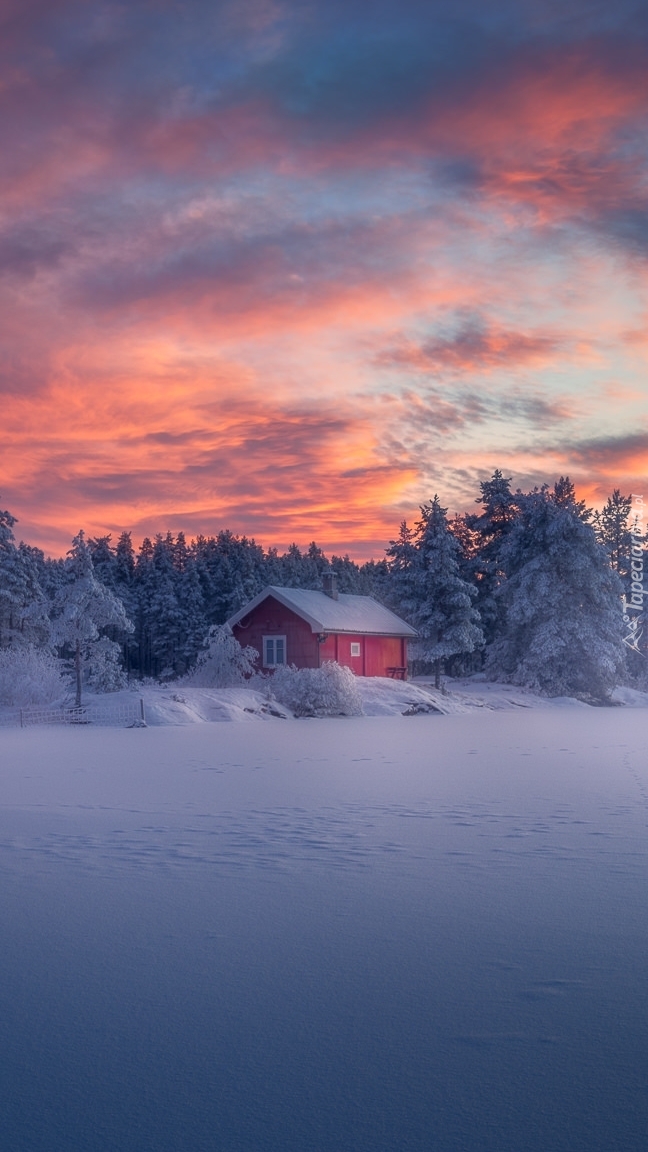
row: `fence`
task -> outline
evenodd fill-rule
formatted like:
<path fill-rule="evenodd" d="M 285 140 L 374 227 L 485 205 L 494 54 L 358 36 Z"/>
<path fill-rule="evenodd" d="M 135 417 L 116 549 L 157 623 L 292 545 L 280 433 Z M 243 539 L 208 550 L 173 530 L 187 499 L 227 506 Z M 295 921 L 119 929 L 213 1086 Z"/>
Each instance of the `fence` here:
<path fill-rule="evenodd" d="M 56 708 L 48 707 L 35 707 L 25 708 L 16 713 L 14 722 L 23 727 L 42 725 L 61 725 L 71 724 L 127 727 L 138 726 L 145 723 L 144 700 L 140 699 L 132 702 L 121 702 L 110 705 L 100 705 L 64 706 Z"/>

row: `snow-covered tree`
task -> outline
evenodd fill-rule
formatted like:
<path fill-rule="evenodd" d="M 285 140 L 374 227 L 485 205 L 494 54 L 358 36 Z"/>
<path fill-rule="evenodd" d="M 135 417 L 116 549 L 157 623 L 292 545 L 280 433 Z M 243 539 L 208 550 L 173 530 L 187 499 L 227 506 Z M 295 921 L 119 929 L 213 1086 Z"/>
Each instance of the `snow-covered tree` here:
<path fill-rule="evenodd" d="M 187 682 L 197 686 L 208 687 L 232 687 L 244 685 L 255 670 L 255 665 L 258 659 L 258 653 L 252 646 L 242 647 L 227 625 L 210 627 L 203 651 L 199 654 L 195 667 L 186 677 Z"/>
<path fill-rule="evenodd" d="M 356 678 L 351 670 L 333 661 L 327 661 L 319 668 L 298 669 L 294 666 L 280 665 L 273 673 L 268 688 L 274 698 L 289 707 L 296 716 L 349 716 L 362 714 L 362 705 Z"/>
<path fill-rule="evenodd" d="M 165 537 L 158 535 L 155 540 L 148 576 L 148 595 L 146 609 L 152 665 L 155 674 L 166 678 L 173 676 L 182 641 L 182 612 L 178 597 L 179 575 L 174 566 L 174 538 L 168 533 Z"/>
<path fill-rule="evenodd" d="M 561 476 L 556 482 L 552 491 L 549 492 L 549 499 L 558 506 L 571 508 L 572 512 L 585 522 L 589 522 L 593 516 L 593 510 L 587 507 L 585 501 L 576 501 L 575 486 L 568 476 Z"/>
<path fill-rule="evenodd" d="M 111 543 L 111 534 L 100 537 L 88 538 L 87 543 L 91 557 L 94 571 L 97 578 L 104 586 L 116 593 L 117 576 L 116 555 Z"/>
<path fill-rule="evenodd" d="M 481 494 L 475 502 L 481 505 L 481 512 L 466 515 L 465 522 L 467 531 L 474 533 L 472 554 L 468 557 L 463 569 L 477 589 L 477 606 L 486 643 L 493 640 L 500 624 L 499 605 L 496 594 L 504 578 L 504 574 L 500 558 L 502 548 L 512 528 L 518 514 L 516 498 L 511 491 L 511 477 L 505 477 L 500 469 L 495 469 L 491 478 L 480 483 Z"/>
<path fill-rule="evenodd" d="M 138 601 L 135 583 L 135 555 L 130 532 L 122 532 L 119 538 L 115 550 L 114 591 L 123 604 L 127 617 L 135 624 L 137 620 L 138 608 Z M 127 674 L 130 675 L 131 668 L 137 663 L 137 639 L 133 632 L 122 638 L 123 657 Z"/>
<path fill-rule="evenodd" d="M 385 597 L 394 611 L 406 620 L 412 621 L 421 598 L 421 591 L 419 575 L 419 551 L 416 531 L 408 527 L 407 522 L 402 520 L 397 538 L 391 541 L 386 551 L 388 579 L 386 584 Z"/>
<path fill-rule="evenodd" d="M 474 651 L 483 645 L 483 635 L 479 622 L 479 615 L 473 604 L 477 591 L 459 575 L 459 545 L 449 529 L 446 512 L 436 495 L 431 503 L 421 507 L 422 518 L 417 527 L 417 539 L 416 578 L 418 586 L 418 600 L 413 612 L 408 617 L 418 632 L 418 639 L 411 645 L 414 659 L 434 665 L 436 687 L 439 687 L 443 662 L 449 657 Z"/>
<path fill-rule="evenodd" d="M 497 592 L 505 611 L 501 635 L 489 647 L 486 666 L 493 677 L 526 686 L 549 695 L 574 695 L 584 699 L 605 700 L 624 669 L 624 656 L 620 630 L 620 582 L 584 513 L 582 504 L 546 487 L 518 498 L 520 513 L 500 555 L 507 576 Z"/>
<path fill-rule="evenodd" d="M 91 553 L 82 531 L 74 538 L 65 565 L 66 579 L 57 592 L 52 607 L 52 637 L 57 647 L 70 649 L 73 655 L 76 689 L 76 705 L 80 706 L 81 702 L 84 665 L 90 674 L 98 660 L 105 667 L 108 649 L 101 637 L 101 629 L 109 627 L 125 633 L 133 629 L 122 604 L 111 591 L 98 581 L 93 568 Z"/>
<path fill-rule="evenodd" d="M 181 618 L 181 630 L 179 650 L 176 664 L 180 672 L 184 672 L 194 664 L 203 644 L 204 638 L 208 630 L 208 625 L 204 608 L 203 594 L 196 562 L 193 553 L 189 553 L 179 576 L 177 592 Z"/>
<path fill-rule="evenodd" d="M 332 555 L 330 563 L 330 569 L 336 577 L 338 592 L 346 594 L 367 594 L 362 570 L 346 553 L 343 557 Z"/>
<path fill-rule="evenodd" d="M 14 540 L 13 527 L 16 522 L 14 517 L 7 511 L 0 511 L 0 648 L 26 644 L 47 645 L 49 638 L 49 624 L 46 598 L 40 583 L 37 551 L 22 543 L 17 547 Z"/>
<path fill-rule="evenodd" d="M 265 577 L 263 549 L 252 540 L 237 536 L 228 531 L 222 531 L 215 537 L 198 536 L 193 549 L 203 593 L 205 613 L 209 622 L 213 624 L 222 624 L 239 608 L 259 592 L 268 581 Z"/>
<path fill-rule="evenodd" d="M 127 679 L 122 660 L 122 648 L 119 643 L 110 639 L 106 636 L 99 636 L 97 640 L 87 646 L 83 667 L 84 675 L 90 688 L 97 693 L 106 693 L 118 691 L 127 686 Z"/>
<path fill-rule="evenodd" d="M 598 541 L 602 544 L 608 555 L 612 566 L 624 582 L 629 579 L 632 541 L 630 520 L 632 507 L 632 496 L 623 496 L 619 489 L 615 489 L 600 512 L 596 513 L 593 521 Z"/>
<path fill-rule="evenodd" d="M 25 644 L 20 646 L 0 649 L 0 704 L 23 708 L 32 705 L 45 705 L 61 699 L 68 687 L 68 683 L 63 674 L 61 662 L 46 648 L 38 648 L 31 644 Z"/>

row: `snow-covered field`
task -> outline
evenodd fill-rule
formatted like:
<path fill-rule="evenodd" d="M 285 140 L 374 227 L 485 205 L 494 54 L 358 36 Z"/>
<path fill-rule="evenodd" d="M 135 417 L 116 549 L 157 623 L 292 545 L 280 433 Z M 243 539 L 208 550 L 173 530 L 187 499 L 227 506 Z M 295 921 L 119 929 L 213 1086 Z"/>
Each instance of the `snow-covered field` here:
<path fill-rule="evenodd" d="M 648 1146 L 648 983 L 645 978 L 648 949 L 648 713 L 644 707 L 588 708 L 472 681 L 453 685 L 445 714 L 399 715 L 420 685 L 366 689 L 365 718 L 286 721 L 249 708 L 249 694 L 223 701 L 165 689 L 168 711 L 147 729 L 3 728 L 0 732 L 0 1130 L 3 1146 L 18 1152 L 532 1152 L 641 1152 Z M 191 723 L 186 710 L 214 719 L 217 706 L 245 723 Z"/>

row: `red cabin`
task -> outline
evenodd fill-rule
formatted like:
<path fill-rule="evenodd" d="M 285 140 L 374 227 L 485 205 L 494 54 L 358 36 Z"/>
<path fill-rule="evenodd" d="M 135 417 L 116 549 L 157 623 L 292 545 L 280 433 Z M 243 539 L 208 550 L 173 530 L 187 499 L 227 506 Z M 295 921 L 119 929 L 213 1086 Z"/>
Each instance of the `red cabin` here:
<path fill-rule="evenodd" d="M 227 621 L 237 640 L 256 649 L 259 654 L 259 667 L 267 670 L 282 664 L 290 664 L 300 668 L 318 668 L 324 661 L 332 660 L 351 668 L 356 675 L 407 678 L 407 641 L 417 636 L 415 630 L 393 613 L 370 597 L 338 593 L 334 576 L 324 577 L 324 591 L 268 586 Z"/>

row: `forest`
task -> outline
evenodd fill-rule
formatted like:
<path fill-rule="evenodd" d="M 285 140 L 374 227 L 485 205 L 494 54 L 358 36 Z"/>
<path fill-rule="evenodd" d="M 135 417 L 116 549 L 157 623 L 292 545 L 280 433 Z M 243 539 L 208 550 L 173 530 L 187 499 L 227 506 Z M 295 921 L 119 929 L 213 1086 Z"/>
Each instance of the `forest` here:
<path fill-rule="evenodd" d="M 8 511 L 0 512 L 0 704 L 6 697 L 21 661 L 31 663 L 31 677 L 65 666 L 94 691 L 110 691 L 146 677 L 166 682 L 186 675 L 195 666 L 212 631 L 267 585 L 319 589 L 325 572 L 335 572 L 339 592 L 373 596 L 417 628 L 419 638 L 411 647 L 411 672 L 457 675 L 477 671 L 551 695 L 569 694 L 601 702 L 620 681 L 644 685 L 646 645 L 642 630 L 644 533 L 641 506 L 615 489 L 600 511 L 586 507 L 567 477 L 527 492 L 511 488 L 512 480 L 497 469 L 480 487 L 473 511 L 450 517 L 437 496 L 421 507 L 418 521 L 402 523 L 382 558 L 359 564 L 346 555 L 327 557 L 314 541 L 305 551 L 293 543 L 284 554 L 224 529 L 214 536 L 161 533 L 134 548 L 131 535 L 88 537 L 80 530 L 65 558 L 53 559 L 15 537 L 16 520 Z"/>

